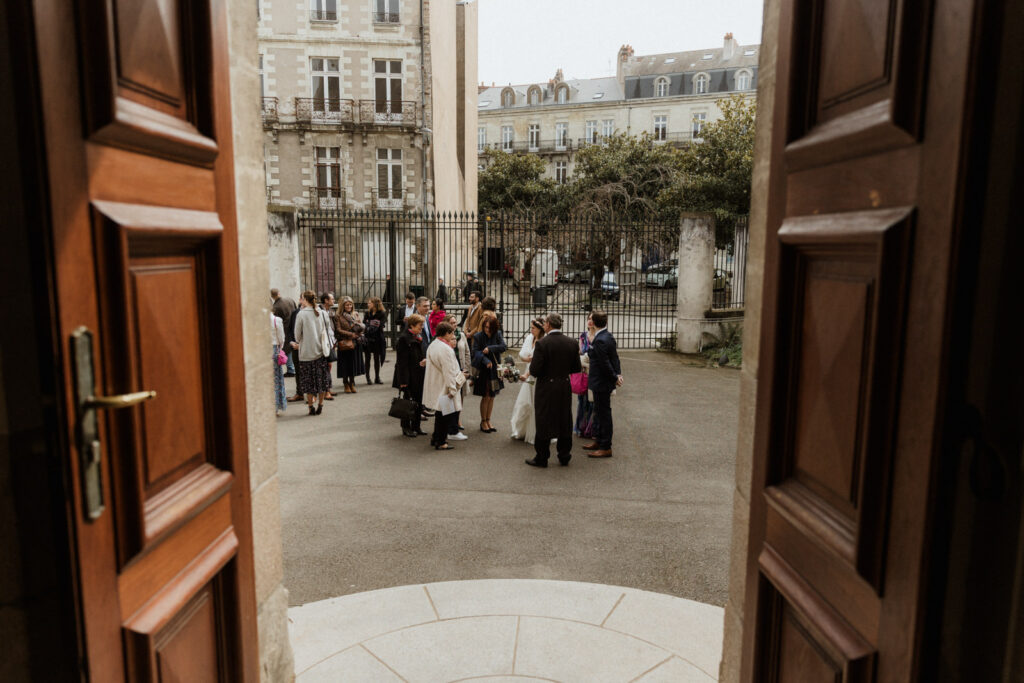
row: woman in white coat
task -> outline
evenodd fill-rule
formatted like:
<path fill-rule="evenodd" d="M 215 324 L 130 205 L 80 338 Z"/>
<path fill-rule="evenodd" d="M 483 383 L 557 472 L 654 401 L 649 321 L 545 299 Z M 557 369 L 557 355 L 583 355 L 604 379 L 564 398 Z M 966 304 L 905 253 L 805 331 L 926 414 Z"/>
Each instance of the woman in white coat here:
<path fill-rule="evenodd" d="M 466 375 L 460 368 L 455 353 L 456 340 L 453 326 L 443 320 L 436 326 L 436 337 L 428 347 L 426 357 L 426 368 L 423 393 L 423 406 L 435 412 L 431 444 L 437 450 L 452 450 L 452 446 L 447 443 L 450 424 L 456 420 L 462 408 L 461 388 L 466 380 Z"/>
<path fill-rule="evenodd" d="M 522 385 L 514 405 L 511 423 L 511 438 L 522 440 L 529 444 L 533 444 L 536 432 L 535 410 L 534 405 L 535 380 L 530 377 L 528 371 L 521 376 Z M 520 360 L 526 362 L 528 367 L 533 356 L 534 346 L 539 339 L 544 336 L 543 321 L 539 318 L 532 320 L 530 333 L 526 338 L 519 353 Z"/>

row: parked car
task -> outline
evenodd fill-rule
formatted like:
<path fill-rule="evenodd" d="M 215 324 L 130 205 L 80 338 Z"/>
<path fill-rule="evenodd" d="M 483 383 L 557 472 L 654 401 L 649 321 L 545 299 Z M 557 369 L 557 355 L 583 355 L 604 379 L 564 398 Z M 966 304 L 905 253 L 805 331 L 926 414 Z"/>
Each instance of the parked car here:
<path fill-rule="evenodd" d="M 678 286 L 678 266 L 672 265 L 659 265 L 649 268 L 646 274 L 644 282 L 646 287 L 650 287 L 673 288 Z"/>
<path fill-rule="evenodd" d="M 582 283 L 587 281 L 591 270 L 589 266 L 585 265 L 579 266 L 570 266 L 559 270 L 558 280 L 561 282 L 574 283 Z"/>
<path fill-rule="evenodd" d="M 549 291 L 553 291 L 559 277 L 559 261 L 557 253 L 551 249 L 542 249 L 530 254 L 531 250 L 526 250 L 518 254 L 516 268 L 514 272 L 515 281 L 520 282 L 526 278 L 526 266 L 528 259 L 530 263 L 530 274 L 529 283 L 531 289 L 545 288 Z"/>
<path fill-rule="evenodd" d="M 606 271 L 602 279 L 600 287 L 602 299 L 608 299 L 614 301 L 619 301 L 620 297 L 620 288 L 614 272 L 610 271 Z"/>

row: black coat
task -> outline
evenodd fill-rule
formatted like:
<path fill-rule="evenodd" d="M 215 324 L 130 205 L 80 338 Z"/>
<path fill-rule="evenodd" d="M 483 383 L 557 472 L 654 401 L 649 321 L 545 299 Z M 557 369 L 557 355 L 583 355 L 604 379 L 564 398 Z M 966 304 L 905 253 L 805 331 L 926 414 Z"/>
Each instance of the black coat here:
<path fill-rule="evenodd" d="M 621 373 L 621 369 L 616 342 L 611 333 L 605 329 L 599 331 L 593 340 L 591 348 L 588 352 L 590 363 L 588 382 L 590 390 L 596 392 L 610 392 L 616 388 L 617 378 Z"/>
<path fill-rule="evenodd" d="M 571 436 L 573 427 L 572 406 L 573 395 L 568 375 L 582 371 L 578 343 L 573 339 L 559 332 L 552 332 L 540 339 L 535 346 L 534 353 L 529 369 L 530 375 L 536 378 L 535 397 L 536 425 L 536 444 L 552 438 Z"/>
<path fill-rule="evenodd" d="M 423 386 L 425 375 L 425 368 L 420 366 L 420 362 L 425 358 L 420 342 L 409 331 L 403 331 L 398 337 L 396 343 L 396 364 L 392 388 L 399 388 L 403 385 L 407 385 L 410 393 L 416 401 L 420 401 L 422 397 Z"/>
<path fill-rule="evenodd" d="M 442 304 L 447 302 L 448 293 L 447 292 L 447 287 L 443 283 L 439 285 L 435 298 L 435 299 L 441 302 Z"/>

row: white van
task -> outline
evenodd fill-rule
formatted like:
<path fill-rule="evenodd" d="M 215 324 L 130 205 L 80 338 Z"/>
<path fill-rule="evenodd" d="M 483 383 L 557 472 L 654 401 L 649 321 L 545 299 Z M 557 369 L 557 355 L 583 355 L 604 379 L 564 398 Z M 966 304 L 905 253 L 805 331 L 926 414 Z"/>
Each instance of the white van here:
<path fill-rule="evenodd" d="M 514 276 L 517 283 L 522 282 L 526 275 L 526 265 L 528 258 L 531 264 L 530 273 L 530 285 L 531 289 L 543 287 L 552 289 L 556 286 L 558 275 L 559 259 L 556 251 L 551 249 L 543 249 L 531 254 L 531 250 L 524 250 L 519 252 Z"/>

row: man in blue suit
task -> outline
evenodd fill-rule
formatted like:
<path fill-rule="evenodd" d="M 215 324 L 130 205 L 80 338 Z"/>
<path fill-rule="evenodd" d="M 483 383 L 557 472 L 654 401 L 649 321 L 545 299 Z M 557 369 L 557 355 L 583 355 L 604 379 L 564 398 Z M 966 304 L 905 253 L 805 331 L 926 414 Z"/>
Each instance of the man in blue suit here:
<path fill-rule="evenodd" d="M 594 398 L 594 422 L 593 427 L 594 443 L 584 446 L 584 450 L 589 451 L 588 456 L 594 458 L 612 457 L 612 446 L 613 426 L 611 406 L 611 395 L 615 388 L 622 385 L 623 379 L 615 339 L 607 329 L 608 314 L 601 310 L 595 310 L 591 313 L 590 320 L 596 331 L 589 353 L 590 363 L 588 383 Z"/>

